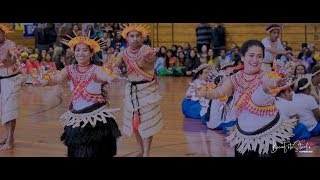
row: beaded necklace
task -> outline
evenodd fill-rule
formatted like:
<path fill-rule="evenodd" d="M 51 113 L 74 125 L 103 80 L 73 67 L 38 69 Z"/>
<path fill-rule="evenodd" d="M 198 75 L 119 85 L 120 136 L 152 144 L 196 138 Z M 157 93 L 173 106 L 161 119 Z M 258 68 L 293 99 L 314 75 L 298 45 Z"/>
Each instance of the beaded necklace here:
<path fill-rule="evenodd" d="M 265 106 L 259 106 L 253 103 L 252 99 L 251 98 L 252 95 L 262 83 L 262 81 L 261 80 L 265 72 L 261 71 L 252 75 L 248 75 L 252 77 L 248 80 L 244 74 L 244 71 L 240 71 L 234 75 L 231 76 L 231 81 L 233 84 L 236 90 L 240 94 L 239 98 L 234 104 L 237 108 L 237 117 L 241 111 L 245 109 L 246 110 L 252 114 L 254 114 L 260 116 L 274 116 L 278 111 L 277 107 L 274 104 Z"/>
<path fill-rule="evenodd" d="M 79 65 L 74 65 L 70 66 L 71 65 L 67 66 L 67 71 L 72 82 L 74 87 L 72 94 L 71 100 L 74 101 L 79 99 L 80 97 L 88 102 L 92 101 L 96 103 L 97 102 L 101 102 L 105 101 L 102 96 L 101 94 L 91 94 L 86 91 L 86 89 L 90 83 L 93 79 L 95 74 L 95 71 L 98 66 L 96 65 L 90 65 L 90 66 L 87 71 L 81 72 L 79 71 L 78 66 Z"/>
<path fill-rule="evenodd" d="M 130 47 L 124 50 L 124 61 L 126 62 L 128 74 L 132 73 L 134 72 L 145 80 L 151 80 L 153 79 L 153 75 L 147 73 L 142 70 L 141 69 L 137 64 L 137 61 L 141 60 L 143 56 L 144 53 L 142 52 L 146 51 L 148 46 L 144 45 L 141 48 L 135 51 L 132 51 L 130 48 Z"/>
<path fill-rule="evenodd" d="M 243 70 L 231 76 L 231 81 L 239 93 L 241 94 L 245 91 L 254 83 L 258 80 L 258 81 L 262 78 L 264 74 L 263 71 L 261 71 L 255 74 L 251 75 L 248 74 L 246 75 L 252 78 L 248 79 L 247 79 L 244 74 Z"/>

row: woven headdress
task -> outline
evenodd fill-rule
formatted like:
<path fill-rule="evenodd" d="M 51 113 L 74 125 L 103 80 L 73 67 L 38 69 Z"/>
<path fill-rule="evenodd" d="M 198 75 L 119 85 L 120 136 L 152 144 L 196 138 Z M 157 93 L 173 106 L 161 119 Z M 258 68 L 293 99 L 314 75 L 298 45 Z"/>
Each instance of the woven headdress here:
<path fill-rule="evenodd" d="M 148 25 L 144 24 L 139 24 L 139 25 L 135 23 L 133 24 L 129 24 L 129 26 L 124 24 L 122 26 L 123 30 L 120 32 L 122 37 L 125 38 L 127 37 L 128 33 L 132 31 L 136 31 L 140 32 L 143 38 L 146 38 L 150 33 L 150 27 Z"/>
<path fill-rule="evenodd" d="M 13 30 L 13 26 L 8 23 L 0 23 L 0 29 L 2 29 L 6 35 L 6 33 L 9 33 L 15 31 Z"/>
<path fill-rule="evenodd" d="M 34 53 L 35 54 L 31 54 L 27 57 L 32 58 L 38 59 L 36 58 L 38 58 L 38 54 Z"/>
<path fill-rule="evenodd" d="M 285 28 L 281 25 L 276 24 L 272 24 L 270 25 L 267 27 L 266 27 L 265 31 L 266 29 L 267 33 L 269 33 L 273 30 L 275 29 L 279 29 L 281 31 Z"/>
<path fill-rule="evenodd" d="M 100 46 L 106 43 L 100 40 L 92 39 L 90 37 L 90 31 L 89 31 L 87 36 L 83 35 L 85 34 L 83 32 L 82 35 L 78 36 L 73 30 L 73 32 L 75 35 L 75 37 L 73 38 L 67 35 L 70 39 L 71 40 L 62 39 L 61 42 L 66 45 L 69 46 L 72 50 L 78 44 L 83 44 L 87 45 L 91 48 L 92 48 L 94 53 L 99 52 L 101 47 Z"/>

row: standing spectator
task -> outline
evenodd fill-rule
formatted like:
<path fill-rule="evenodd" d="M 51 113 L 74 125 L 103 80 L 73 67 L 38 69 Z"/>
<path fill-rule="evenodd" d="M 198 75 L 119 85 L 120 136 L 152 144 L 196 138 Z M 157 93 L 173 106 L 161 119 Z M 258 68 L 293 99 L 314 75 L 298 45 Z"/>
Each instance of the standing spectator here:
<path fill-rule="evenodd" d="M 196 31 L 197 47 L 197 52 L 201 52 L 201 49 L 203 45 L 206 45 L 208 48 L 210 45 L 212 37 L 212 33 L 211 26 L 207 23 L 201 23 L 196 27 Z"/>
<path fill-rule="evenodd" d="M 40 51 L 43 50 L 47 50 L 49 47 L 49 42 L 45 34 L 45 31 L 43 27 L 40 23 L 38 23 L 34 32 L 35 40 L 35 47 L 39 49 Z"/>
<path fill-rule="evenodd" d="M 49 47 L 53 47 L 53 44 L 56 43 L 57 37 L 57 33 L 55 29 L 55 25 L 52 23 L 48 23 L 47 22 L 46 27 L 44 30 L 45 35 L 47 40 L 48 40 L 49 46 Z"/>
<path fill-rule="evenodd" d="M 212 37 L 211 44 L 212 42 L 213 49 L 216 55 L 220 55 L 219 53 L 221 49 L 225 48 L 226 44 L 225 38 L 226 38 L 225 28 L 223 27 L 221 23 L 217 23 L 215 28 L 212 31 Z"/>

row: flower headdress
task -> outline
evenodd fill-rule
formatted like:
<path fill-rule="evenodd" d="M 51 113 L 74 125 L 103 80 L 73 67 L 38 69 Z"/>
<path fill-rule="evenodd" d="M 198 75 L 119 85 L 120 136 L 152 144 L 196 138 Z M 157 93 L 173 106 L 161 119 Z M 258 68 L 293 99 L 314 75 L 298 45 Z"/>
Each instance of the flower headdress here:
<path fill-rule="evenodd" d="M 31 54 L 27 57 L 32 58 L 38 59 L 36 58 L 38 58 L 38 54 L 34 53 L 35 54 Z"/>
<path fill-rule="evenodd" d="M 13 32 L 13 26 L 7 23 L 0 23 L 0 29 L 2 29 L 6 35 L 7 32 L 8 33 Z"/>
<path fill-rule="evenodd" d="M 141 24 L 139 25 L 135 23 L 133 24 L 125 25 L 124 23 L 122 26 L 123 30 L 120 32 L 122 37 L 125 38 L 127 37 L 128 33 L 132 31 L 136 31 L 140 32 L 143 38 L 146 38 L 150 33 L 150 28 L 149 26 L 145 24 Z"/>
<path fill-rule="evenodd" d="M 27 52 L 22 52 L 19 57 L 19 59 L 23 59 L 21 58 L 27 57 L 28 59 L 29 55 Z"/>
<path fill-rule="evenodd" d="M 70 47 L 72 50 L 78 44 L 83 44 L 87 45 L 91 48 L 92 48 L 94 53 L 95 53 L 99 52 L 102 45 L 106 43 L 105 42 L 101 40 L 91 39 L 90 36 L 90 31 L 91 33 L 90 29 L 87 36 L 85 36 L 83 32 L 81 36 L 80 34 L 79 37 L 75 31 L 72 32 L 75 34 L 75 37 L 73 38 L 68 35 L 66 36 L 71 39 L 70 40 L 62 39 L 61 42 L 66 45 Z"/>

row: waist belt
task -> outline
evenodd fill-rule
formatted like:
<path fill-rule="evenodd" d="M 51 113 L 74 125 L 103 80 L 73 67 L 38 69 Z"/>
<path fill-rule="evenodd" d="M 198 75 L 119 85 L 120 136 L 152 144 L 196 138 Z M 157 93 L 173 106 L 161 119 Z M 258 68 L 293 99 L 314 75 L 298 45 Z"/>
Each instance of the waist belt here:
<path fill-rule="evenodd" d="M 154 78 L 150 81 L 130 81 L 131 84 L 134 85 L 147 83 L 151 82 L 155 79 Z"/>
<path fill-rule="evenodd" d="M 237 119 L 236 123 L 237 121 L 236 125 L 240 133 L 246 135 L 256 135 L 261 133 L 269 129 L 275 125 L 280 119 L 280 113 L 278 112 L 276 116 L 270 123 L 259 129 L 255 131 L 251 132 L 247 132 L 243 130 L 239 127 L 238 120 L 239 119 Z"/>
<path fill-rule="evenodd" d="M 13 74 L 9 76 L 0 76 L 0 80 L 3 79 L 10 78 L 18 75 L 19 73 L 15 74 Z"/>

